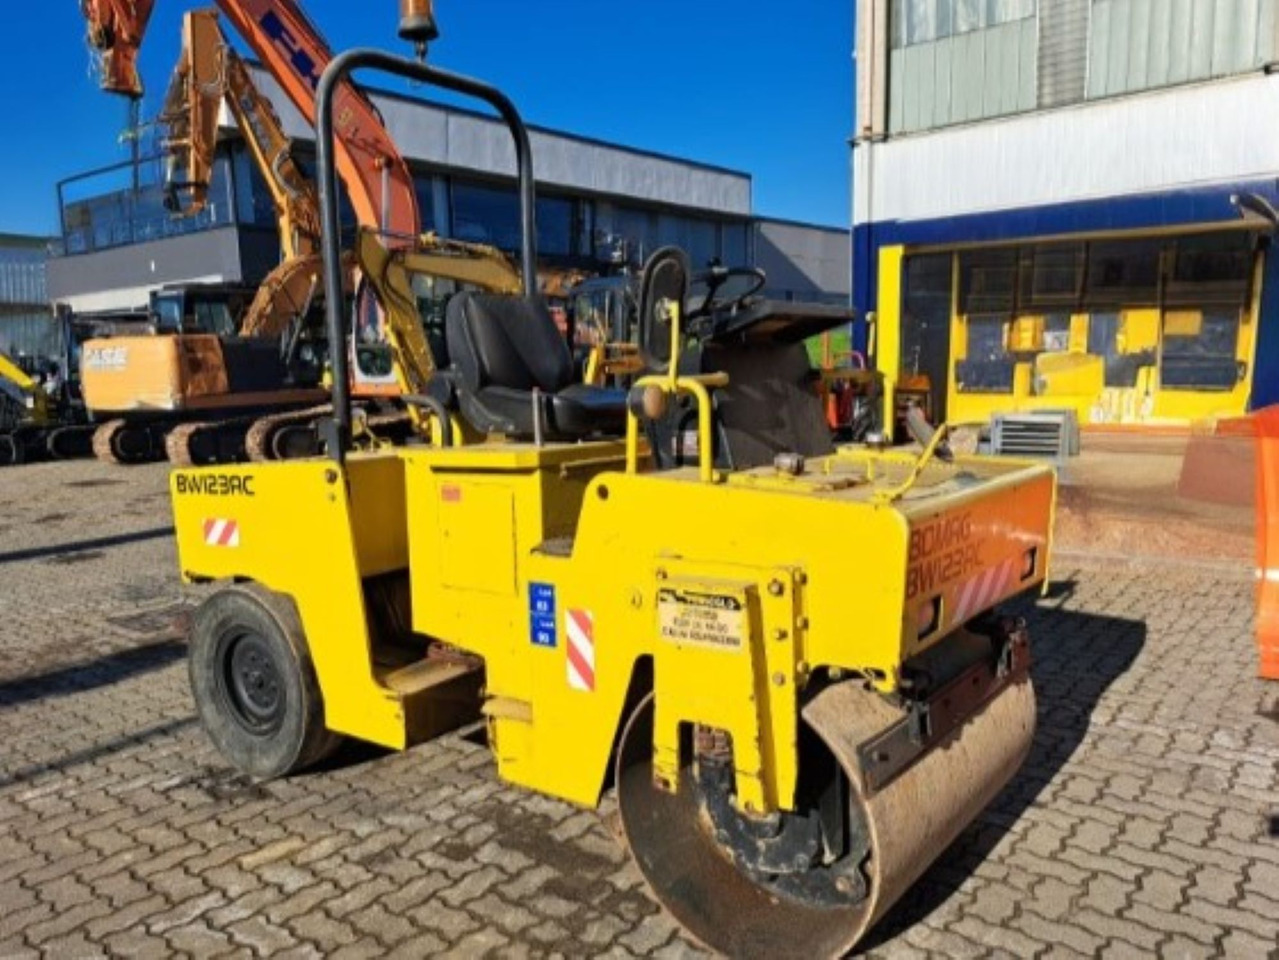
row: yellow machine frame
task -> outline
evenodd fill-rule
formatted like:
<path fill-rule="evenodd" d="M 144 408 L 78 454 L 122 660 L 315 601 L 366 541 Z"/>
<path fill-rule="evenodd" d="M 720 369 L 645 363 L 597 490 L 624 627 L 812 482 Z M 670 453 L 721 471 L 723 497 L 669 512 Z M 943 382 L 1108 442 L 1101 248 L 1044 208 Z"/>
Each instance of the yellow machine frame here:
<path fill-rule="evenodd" d="M 763 470 L 720 475 L 705 456 L 697 469 L 645 473 L 633 413 L 626 441 L 542 446 L 497 441 L 456 448 L 414 448 L 350 456 L 344 468 L 323 460 L 175 472 L 171 484 L 182 571 L 187 580 L 249 580 L 292 599 L 299 612 L 322 692 L 328 729 L 393 748 L 408 746 L 415 725 L 413 695 L 375 665 L 365 585 L 376 578 L 408 571 L 414 633 L 441 638 L 484 659 L 490 728 L 502 777 L 580 804 L 597 803 L 628 690 L 641 660 L 651 663 L 657 707 L 657 754 L 664 777 L 678 778 L 679 729 L 692 722 L 725 729 L 739 746 L 737 797 L 752 812 L 790 808 L 796 775 L 796 688 L 818 667 L 861 673 L 885 694 L 898 689 L 902 665 L 960 626 L 976 611 L 963 609 L 963 590 L 982 572 L 1013 568 L 987 599 L 990 605 L 1045 581 L 1055 485 L 1048 467 L 971 458 L 949 465 L 850 448 L 794 477 Z M 549 650 L 529 642 L 529 597 L 536 584 L 552 585 L 556 609 L 587 611 L 598 635 L 595 690 L 585 696 L 565 682 L 569 651 L 562 619 Z M 732 600 L 743 616 L 713 619 L 724 641 L 670 642 L 663 634 L 667 590 Z M 637 386 L 693 395 L 703 411 L 717 380 L 669 375 L 641 380 Z M 238 547 L 229 550 L 206 540 L 209 521 L 236 524 Z M 966 493 L 949 487 L 960 471 L 982 479 Z M 569 555 L 548 551 L 543 544 L 573 535 Z M 857 643 L 845 632 L 846 610 L 857 610 Z M 699 427 L 703 451 L 712 438 L 708 415 Z M 877 544 L 872 553 L 846 549 L 853 540 Z M 919 622 L 934 619 L 935 627 L 921 638 Z"/>

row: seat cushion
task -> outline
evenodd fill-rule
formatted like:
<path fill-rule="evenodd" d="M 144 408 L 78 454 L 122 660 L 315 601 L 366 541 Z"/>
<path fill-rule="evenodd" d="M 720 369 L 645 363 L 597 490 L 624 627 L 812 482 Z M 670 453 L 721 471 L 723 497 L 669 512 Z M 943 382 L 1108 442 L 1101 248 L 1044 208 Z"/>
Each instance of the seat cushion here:
<path fill-rule="evenodd" d="M 626 426 L 626 391 L 597 388 L 574 382 L 572 357 L 543 300 L 462 292 L 449 302 L 447 322 L 447 342 L 454 369 L 453 381 L 462 413 L 478 431 L 528 438 L 536 434 L 535 402 L 540 404 L 542 429 L 545 439 L 577 439 L 600 434 L 620 434 Z"/>
<path fill-rule="evenodd" d="M 626 430 L 627 394 L 626 390 L 595 387 L 576 383 L 554 395 L 551 401 L 551 420 L 553 433 L 563 436 L 578 438 L 593 434 L 620 435 Z"/>
<path fill-rule="evenodd" d="M 463 386 L 473 392 L 491 386 L 528 392 L 537 387 L 547 394 L 557 392 L 572 383 L 572 361 L 567 345 L 551 317 L 543 299 L 464 292 L 454 296 L 448 305 L 446 327 L 449 356 L 461 375 Z"/>

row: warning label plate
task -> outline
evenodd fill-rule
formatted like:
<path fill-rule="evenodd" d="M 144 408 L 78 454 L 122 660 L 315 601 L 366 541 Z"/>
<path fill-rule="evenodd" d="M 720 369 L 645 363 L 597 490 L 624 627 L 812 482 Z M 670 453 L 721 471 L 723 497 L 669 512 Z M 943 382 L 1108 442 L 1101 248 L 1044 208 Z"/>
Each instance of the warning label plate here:
<path fill-rule="evenodd" d="M 673 643 L 694 645 L 728 651 L 738 651 L 744 646 L 746 631 L 746 610 L 743 596 L 680 588 L 665 587 L 659 590 L 658 607 L 660 632 L 663 639 Z"/>

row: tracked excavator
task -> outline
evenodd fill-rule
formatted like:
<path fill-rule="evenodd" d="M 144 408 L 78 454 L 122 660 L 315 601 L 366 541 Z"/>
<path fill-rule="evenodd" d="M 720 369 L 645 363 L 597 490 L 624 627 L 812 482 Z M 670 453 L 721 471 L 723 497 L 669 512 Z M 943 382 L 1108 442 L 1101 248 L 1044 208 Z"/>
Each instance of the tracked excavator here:
<path fill-rule="evenodd" d="M 83 405 L 76 401 L 71 384 L 67 382 L 61 364 L 46 366 L 45 374 L 55 371 L 58 382 L 56 386 L 38 370 L 0 352 L 0 466 L 14 465 L 41 459 L 67 459 L 89 455 L 93 427 L 87 423 Z"/>
<path fill-rule="evenodd" d="M 215 10 L 191 11 L 184 20 L 183 54 L 171 84 L 163 119 L 169 131 L 171 207 L 178 215 L 195 215 L 205 208 L 214 159 L 220 106 L 225 98 L 271 191 L 279 223 L 283 261 L 264 281 L 235 331 L 235 342 L 187 336 L 160 344 L 113 344 L 102 355 L 124 360 L 109 368 L 99 365 L 87 372 L 89 400 L 93 408 L 125 413 L 105 424 L 94 441 L 100 457 L 117 462 L 152 459 L 162 452 L 174 464 L 242 459 L 263 460 L 315 451 L 318 420 L 329 412 L 318 387 L 329 345 L 322 343 L 320 263 L 317 255 L 318 211 L 314 188 L 291 156 L 290 143 L 272 107 L 221 32 Z M 507 257 L 494 248 L 402 233 L 416 224 L 414 193 L 399 188 L 409 174 L 370 104 L 358 95 L 354 101 L 365 113 L 345 113 L 338 160 L 362 226 L 362 243 L 378 242 L 413 253 L 419 287 L 433 292 L 420 303 L 429 307 L 464 283 L 497 292 L 518 288 L 519 276 Z M 314 111 L 306 57 L 325 63 L 329 53 L 293 2 L 224 2 L 218 5 L 248 38 L 304 114 Z M 411 420 L 398 411 L 399 379 L 391 343 L 351 343 L 354 397 L 381 409 L 362 420 L 370 437 L 399 440 Z M 103 87 L 132 95 L 141 85 L 133 65 L 137 57 L 119 45 L 141 43 L 151 3 L 87 5 L 91 38 L 103 53 Z M 287 65 L 302 78 L 279 75 L 276 61 L 262 53 L 263 37 L 287 45 L 305 41 Z M 368 316 L 368 325 L 380 328 L 423 321 L 403 311 L 392 317 Z M 344 297 L 358 292 L 349 257 L 344 262 Z M 259 341 L 283 338 L 278 359 Z M 552 286 L 563 279 L 549 271 L 544 281 Z M 370 196 L 375 179 L 381 195 Z"/>
<path fill-rule="evenodd" d="M 193 322 L 175 338 L 125 339 L 87 345 L 84 375 L 86 399 L 92 411 L 107 419 L 94 439 L 100 457 L 123 463 L 168 457 L 178 463 L 205 462 L 271 453 L 245 450 L 245 437 L 263 414 L 308 410 L 326 399 L 313 354 L 304 337 L 292 359 L 309 361 L 291 368 L 276 340 L 318 308 L 318 262 L 314 255 L 318 225 L 314 191 L 291 158 L 280 123 L 223 37 L 211 11 L 198 11 L 184 22 L 184 53 L 167 101 L 174 169 L 186 171 L 172 186 L 177 211 L 197 211 L 205 201 L 220 106 L 225 96 L 272 191 L 280 222 L 284 263 L 266 279 L 235 331 L 210 331 Z M 391 245 L 416 244 L 418 217 L 411 177 L 370 102 L 349 83 L 341 93 L 344 123 L 338 160 L 360 223 L 381 230 Z M 330 55 L 321 38 L 293 0 L 222 0 L 217 4 L 305 117 L 314 115 L 314 82 Z M 99 51 L 103 89 L 137 99 L 143 90 L 136 63 L 155 0 L 86 0 L 82 5 L 91 44 Z M 380 371 L 371 390 L 390 379 L 390 371 Z"/>
<path fill-rule="evenodd" d="M 416 60 L 363 49 L 336 57 L 319 80 L 319 166 L 329 339 L 342 342 L 350 323 L 337 289 L 338 237 L 334 127 L 336 93 L 352 70 L 378 70 L 481 99 L 505 119 L 517 149 L 522 229 L 521 292 L 509 295 L 462 293 L 448 303 L 442 352 L 412 401 L 425 443 L 359 450 L 343 355 L 336 355 L 325 457 L 175 471 L 170 484 L 182 578 L 215 585 L 193 617 L 188 669 L 205 731 L 229 761 L 254 778 L 282 777 L 320 761 L 346 736 L 399 750 L 482 716 L 501 779 L 586 807 L 615 787 L 627 846 L 658 900 L 700 942 L 733 958 L 835 957 L 852 948 L 1015 775 L 1031 744 L 1035 715 L 1026 626 L 997 605 L 1046 583 L 1056 480 L 1044 465 L 951 454 L 942 427 L 916 452 L 833 445 L 803 341 L 839 321 L 826 311 L 754 297 L 710 297 L 690 310 L 688 258 L 671 248 L 650 257 L 639 283 L 639 343 L 647 370 L 626 391 L 576 384 L 569 353 L 536 289 L 534 180 L 527 132 L 513 103 L 493 87 Z M 420 45 L 435 32 L 428 19 L 401 32 Z"/>

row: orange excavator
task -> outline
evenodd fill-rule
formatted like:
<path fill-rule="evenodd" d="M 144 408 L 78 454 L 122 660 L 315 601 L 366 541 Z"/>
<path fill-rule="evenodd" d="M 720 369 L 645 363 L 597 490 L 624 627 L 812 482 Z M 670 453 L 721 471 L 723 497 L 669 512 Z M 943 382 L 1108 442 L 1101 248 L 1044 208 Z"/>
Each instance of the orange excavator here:
<path fill-rule="evenodd" d="M 314 255 L 318 218 L 313 191 L 287 156 L 287 142 L 272 112 L 251 96 L 252 82 L 210 16 L 195 15 L 186 19 L 184 56 L 169 98 L 170 146 L 178 165 L 188 167 L 187 181 L 176 185 L 176 203 L 199 207 L 208 180 L 199 176 L 199 160 L 216 139 L 218 109 L 225 94 L 243 94 L 231 107 L 276 194 L 285 260 L 263 285 L 231 337 L 226 329 L 178 324 L 174 336 L 117 338 L 85 344 L 83 374 L 86 404 L 103 423 L 93 441 L 99 458 L 128 464 L 167 456 L 180 464 L 243 458 L 245 437 L 261 416 L 308 408 L 328 398 L 317 379 L 299 380 L 272 339 L 315 306 L 319 270 Z M 370 101 L 349 83 L 338 94 L 337 164 L 361 227 L 374 230 L 391 246 L 412 246 L 418 230 L 418 209 L 411 174 Z M 332 54 L 294 0 L 219 0 L 217 5 L 306 119 L 314 122 L 316 82 Z M 154 0 L 83 0 L 90 44 L 99 52 L 102 89 L 137 100 L 143 92 L 136 59 L 154 6 Z M 367 393 L 395 393 L 395 378 L 388 370 L 374 372 Z"/>

